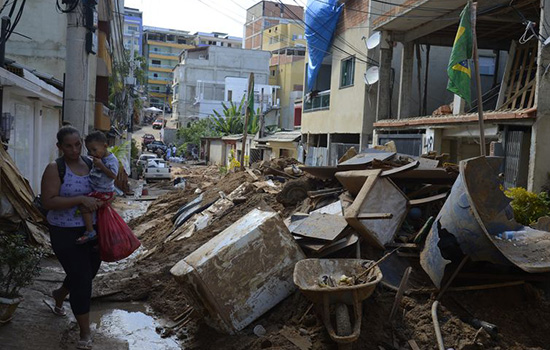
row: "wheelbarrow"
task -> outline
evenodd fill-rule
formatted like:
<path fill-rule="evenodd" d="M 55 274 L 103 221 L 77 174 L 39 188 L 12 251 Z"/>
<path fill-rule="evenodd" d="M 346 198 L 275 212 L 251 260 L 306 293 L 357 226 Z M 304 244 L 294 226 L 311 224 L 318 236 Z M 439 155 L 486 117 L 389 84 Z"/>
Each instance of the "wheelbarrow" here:
<path fill-rule="evenodd" d="M 341 285 L 337 284 L 333 286 L 325 285 L 323 279 L 331 279 L 337 281 L 344 275 L 349 277 L 361 275 L 373 262 L 369 260 L 355 259 L 305 259 L 296 263 L 293 276 L 294 282 L 306 298 L 315 304 L 317 309 L 322 316 L 323 322 L 332 340 L 339 344 L 339 349 L 349 349 L 352 343 L 359 338 L 361 328 L 362 310 L 362 301 L 368 298 L 373 292 L 383 276 L 379 268 L 375 266 L 365 278 L 367 282 L 350 285 Z M 335 305 L 336 331 L 333 326 L 330 315 L 330 305 Z M 352 328 L 347 304 L 352 306 L 354 311 L 354 325 Z"/>

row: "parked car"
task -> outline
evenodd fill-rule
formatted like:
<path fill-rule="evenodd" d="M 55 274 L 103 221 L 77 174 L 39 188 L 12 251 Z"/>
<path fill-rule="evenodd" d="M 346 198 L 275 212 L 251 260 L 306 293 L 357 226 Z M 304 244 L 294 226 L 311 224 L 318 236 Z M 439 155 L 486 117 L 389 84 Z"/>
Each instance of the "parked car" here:
<path fill-rule="evenodd" d="M 156 180 L 171 180 L 171 168 L 166 161 L 160 158 L 154 158 L 148 160 L 147 166 L 144 173 L 144 178 L 146 182 L 150 182 Z"/>
<path fill-rule="evenodd" d="M 154 135 L 150 134 L 144 134 L 142 137 L 142 145 L 146 146 L 147 145 L 154 141 L 155 141 L 155 139 Z"/>
<path fill-rule="evenodd" d="M 162 119 L 156 119 L 153 123 L 152 125 L 153 129 L 161 129 L 161 128 L 166 126 L 166 120 Z"/>
<path fill-rule="evenodd" d="M 148 162 L 148 160 L 153 159 L 159 157 L 155 154 L 149 153 L 144 153 L 140 155 L 136 163 L 137 166 L 141 166 L 144 168 L 147 166 Z"/>
<path fill-rule="evenodd" d="M 147 151 L 149 152 L 156 153 L 156 152 L 159 148 L 163 153 L 166 151 L 167 147 L 164 143 L 164 142 L 154 140 L 156 141 L 153 141 L 146 146 Z"/>

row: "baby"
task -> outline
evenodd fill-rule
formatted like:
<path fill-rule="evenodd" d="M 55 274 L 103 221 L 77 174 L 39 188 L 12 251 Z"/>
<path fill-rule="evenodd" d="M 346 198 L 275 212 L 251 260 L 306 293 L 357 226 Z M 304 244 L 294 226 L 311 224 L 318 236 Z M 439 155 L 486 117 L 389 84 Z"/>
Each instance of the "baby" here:
<path fill-rule="evenodd" d="M 85 139 L 85 143 L 89 155 L 93 157 L 93 166 L 89 174 L 89 179 L 93 192 L 88 195 L 106 201 L 112 198 L 114 190 L 114 181 L 117 176 L 119 165 L 119 161 L 113 154 L 108 151 L 107 138 L 102 132 L 97 131 L 89 134 Z M 97 234 L 93 226 L 93 217 L 92 213 L 84 209 L 86 208 L 80 208 L 85 225 L 86 231 L 83 236 L 79 237 L 76 242 L 78 244 L 83 244 L 97 238 Z"/>

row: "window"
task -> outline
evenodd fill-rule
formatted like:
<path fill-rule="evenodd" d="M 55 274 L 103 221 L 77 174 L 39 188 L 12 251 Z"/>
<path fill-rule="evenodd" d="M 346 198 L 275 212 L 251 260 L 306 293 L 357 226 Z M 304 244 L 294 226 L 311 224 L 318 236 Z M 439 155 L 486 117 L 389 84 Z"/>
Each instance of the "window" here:
<path fill-rule="evenodd" d="M 139 30 L 140 29 L 136 26 L 130 26 L 130 24 L 127 28 L 129 33 L 130 32 L 138 32 Z"/>
<path fill-rule="evenodd" d="M 292 36 L 292 40 L 294 41 L 298 39 L 298 35 L 294 34 Z"/>
<path fill-rule="evenodd" d="M 232 90 L 228 90 L 228 101 L 232 101 Z"/>
<path fill-rule="evenodd" d="M 159 60 L 152 60 L 152 65 L 161 65 L 161 61 Z"/>
<path fill-rule="evenodd" d="M 479 65 L 480 75 L 494 75 L 495 71 L 495 62 L 496 58 L 491 56 L 480 56 L 479 59 Z"/>
<path fill-rule="evenodd" d="M 276 75 L 276 70 L 271 70 L 271 75 L 274 76 Z"/>
<path fill-rule="evenodd" d="M 355 57 L 351 57 L 341 61 L 341 83 L 340 87 L 345 87 L 353 85 L 354 81 L 354 75 Z"/>
<path fill-rule="evenodd" d="M 156 73 L 155 73 L 152 75 L 156 78 L 158 78 L 158 74 Z"/>
<path fill-rule="evenodd" d="M 232 47 L 232 45 L 233 44 L 229 43 L 228 42 L 227 47 Z"/>

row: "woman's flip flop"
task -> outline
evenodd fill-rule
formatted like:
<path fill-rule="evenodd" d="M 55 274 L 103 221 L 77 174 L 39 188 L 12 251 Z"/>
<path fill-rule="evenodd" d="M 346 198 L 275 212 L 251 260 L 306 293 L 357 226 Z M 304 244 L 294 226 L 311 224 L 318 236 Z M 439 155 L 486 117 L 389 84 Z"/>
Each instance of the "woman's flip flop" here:
<path fill-rule="evenodd" d="M 43 299 L 43 301 L 49 308 L 52 312 L 54 314 L 61 317 L 66 316 L 66 312 L 64 308 L 65 307 L 58 307 L 48 301 Z"/>
<path fill-rule="evenodd" d="M 92 348 L 92 341 L 91 339 L 87 341 L 81 340 L 79 340 L 76 346 L 76 349 L 89 350 L 93 349 Z"/>

